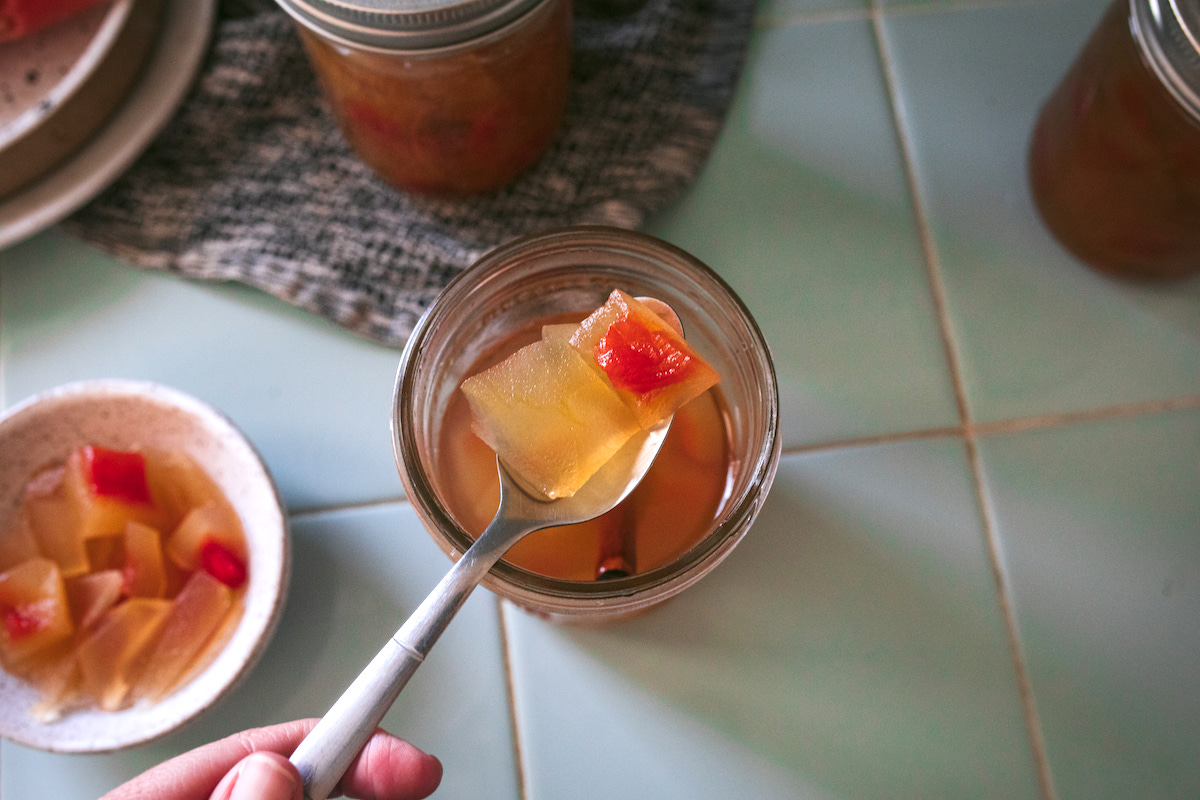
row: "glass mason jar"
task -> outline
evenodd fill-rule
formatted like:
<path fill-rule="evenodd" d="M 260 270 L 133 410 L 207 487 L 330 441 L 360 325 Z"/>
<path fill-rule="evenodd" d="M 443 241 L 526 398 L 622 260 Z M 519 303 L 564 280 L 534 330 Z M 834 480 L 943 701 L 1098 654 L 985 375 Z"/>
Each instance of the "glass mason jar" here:
<path fill-rule="evenodd" d="M 386 181 L 405 192 L 446 197 L 482 194 L 502 188 L 536 163 L 553 141 L 565 109 L 568 95 L 572 21 L 569 0 L 276 0 L 295 20 L 304 46 L 347 142 L 360 158 Z"/>
<path fill-rule="evenodd" d="M 758 326 L 735 294 L 713 271 L 688 254 L 648 235 L 603 227 L 575 227 L 523 237 L 489 253 L 451 282 L 421 318 L 407 343 L 400 362 L 393 405 L 392 428 L 396 461 L 408 498 L 435 542 L 454 560 L 474 541 L 452 512 L 438 483 L 441 431 L 451 399 L 481 356 L 516 332 L 569 313 L 581 317 L 600 306 L 614 288 L 663 300 L 679 314 L 690 344 L 720 373 L 730 455 L 725 495 L 706 534 L 680 556 L 658 568 L 628 576 L 594 581 L 553 579 L 501 561 L 492 568 L 483 585 L 529 611 L 562 621 L 604 621 L 642 611 L 672 597 L 711 571 L 745 535 L 769 491 L 780 457 L 778 393 L 772 359 Z"/>
<path fill-rule="evenodd" d="M 1200 3 L 1195 0 L 1115 0 L 1072 67 L 1043 108 L 1032 138 L 1029 165 L 1032 191 L 1041 216 L 1054 235 L 1082 261 L 1103 272 L 1124 278 L 1151 279 L 1180 278 L 1200 271 Z"/>

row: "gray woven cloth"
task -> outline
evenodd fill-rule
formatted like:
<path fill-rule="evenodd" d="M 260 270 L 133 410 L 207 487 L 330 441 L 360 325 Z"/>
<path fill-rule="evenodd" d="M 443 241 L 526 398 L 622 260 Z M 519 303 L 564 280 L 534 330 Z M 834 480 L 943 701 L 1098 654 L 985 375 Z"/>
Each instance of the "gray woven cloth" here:
<path fill-rule="evenodd" d="M 634 228 L 680 193 L 699 172 L 716 138 L 741 71 L 753 13 L 752 0 L 649 0 L 621 14 L 615 0 L 576 0 L 571 97 L 561 133 L 544 158 L 514 184 L 498 193 L 468 200 L 440 201 L 411 197 L 386 186 L 348 150 L 323 99 L 290 20 L 269 0 L 224 0 L 211 53 L 191 94 L 173 121 L 132 168 L 96 200 L 61 224 L 64 230 L 142 268 L 202 279 L 243 282 L 318 314 L 362 336 L 388 345 L 401 346 L 421 313 L 452 277 L 489 249 L 522 234 L 573 224 L 603 224 Z"/>

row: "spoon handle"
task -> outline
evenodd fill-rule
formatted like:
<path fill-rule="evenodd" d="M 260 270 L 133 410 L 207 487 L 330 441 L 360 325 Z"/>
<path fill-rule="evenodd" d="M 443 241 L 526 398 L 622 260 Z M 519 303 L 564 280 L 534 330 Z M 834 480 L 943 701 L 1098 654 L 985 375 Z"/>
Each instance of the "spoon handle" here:
<path fill-rule="evenodd" d="M 304 783 L 306 800 L 323 800 L 327 798 L 450 621 L 491 567 L 516 540 L 538 526 L 522 520 L 507 519 L 499 514 L 408 619 L 345 691 L 297 748 L 289 760 L 297 766 Z"/>

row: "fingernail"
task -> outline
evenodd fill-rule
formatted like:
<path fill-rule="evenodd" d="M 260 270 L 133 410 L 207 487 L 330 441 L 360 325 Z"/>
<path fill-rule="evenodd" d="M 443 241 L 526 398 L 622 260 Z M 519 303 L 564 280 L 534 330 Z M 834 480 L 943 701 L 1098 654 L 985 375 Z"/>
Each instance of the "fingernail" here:
<path fill-rule="evenodd" d="M 256 753 L 248 756 L 243 760 L 230 796 L 230 800 L 292 800 L 301 796 L 299 790 L 300 786 L 298 776 L 265 754 Z"/>

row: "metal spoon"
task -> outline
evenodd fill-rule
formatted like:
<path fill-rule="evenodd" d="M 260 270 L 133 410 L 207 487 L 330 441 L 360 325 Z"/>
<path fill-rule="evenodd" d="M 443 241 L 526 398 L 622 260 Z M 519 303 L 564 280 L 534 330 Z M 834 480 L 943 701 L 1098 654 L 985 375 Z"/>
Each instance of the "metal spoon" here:
<path fill-rule="evenodd" d="M 514 543 L 535 530 L 586 521 L 611 510 L 639 484 L 658 452 L 672 422 L 672 417 L 650 430 L 637 433 L 571 497 L 547 501 L 525 490 L 498 458 L 501 492 L 499 508 L 495 518 L 424 601 L 329 710 L 291 756 L 304 781 L 306 800 L 325 800 L 460 607 L 490 569 Z"/>

